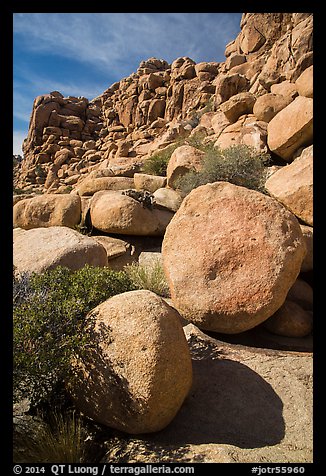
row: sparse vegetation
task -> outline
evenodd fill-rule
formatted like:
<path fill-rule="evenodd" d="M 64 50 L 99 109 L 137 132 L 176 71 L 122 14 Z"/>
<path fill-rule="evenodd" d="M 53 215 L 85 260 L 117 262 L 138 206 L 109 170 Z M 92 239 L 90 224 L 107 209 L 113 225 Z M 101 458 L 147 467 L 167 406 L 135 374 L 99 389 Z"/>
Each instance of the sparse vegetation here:
<path fill-rule="evenodd" d="M 163 268 L 160 260 L 157 259 L 147 266 L 136 263 L 129 264 L 124 268 L 127 275 L 128 275 L 136 289 L 146 289 L 151 291 L 163 297 L 170 297 L 169 287 L 167 283 Z"/>
<path fill-rule="evenodd" d="M 269 154 L 259 152 L 254 148 L 244 145 L 236 145 L 223 150 L 216 148 L 211 144 L 199 144 L 195 137 L 197 143 L 196 147 L 205 152 L 202 168 L 199 172 L 192 171 L 179 178 L 177 184 L 177 188 L 185 195 L 198 186 L 219 181 L 225 181 L 264 193 L 266 193 L 264 188 L 266 168 L 269 162 L 270 158 Z"/>
<path fill-rule="evenodd" d="M 13 356 L 14 360 L 13 373 L 13 384 L 14 401 L 18 401 L 24 398 L 30 399 L 32 406 L 39 404 L 50 399 L 67 380 L 74 377 L 70 359 L 76 356 L 82 357 L 92 343 L 89 338 L 93 320 L 89 314 L 86 320 L 86 315 L 100 303 L 112 296 L 135 288 L 127 274 L 106 268 L 89 267 L 88 265 L 78 271 L 72 272 L 68 268 L 59 267 L 39 275 L 23 273 L 18 276 L 14 274 L 13 291 Z"/>
<path fill-rule="evenodd" d="M 176 148 L 180 146 L 179 142 L 176 142 L 163 149 L 156 152 L 146 160 L 142 168 L 142 171 L 147 174 L 153 175 L 164 176 L 166 175 L 167 167 L 169 161 L 173 152 Z"/>
<path fill-rule="evenodd" d="M 39 418 L 39 423 L 36 430 L 32 433 L 28 431 L 23 427 L 17 433 L 14 451 L 14 461 L 28 463 L 36 462 L 41 463 L 87 463 L 92 458 L 91 447 L 88 443 L 87 434 L 87 430 L 81 418 L 77 415 L 75 410 L 65 412 L 57 409 L 51 412 L 44 418 Z"/>

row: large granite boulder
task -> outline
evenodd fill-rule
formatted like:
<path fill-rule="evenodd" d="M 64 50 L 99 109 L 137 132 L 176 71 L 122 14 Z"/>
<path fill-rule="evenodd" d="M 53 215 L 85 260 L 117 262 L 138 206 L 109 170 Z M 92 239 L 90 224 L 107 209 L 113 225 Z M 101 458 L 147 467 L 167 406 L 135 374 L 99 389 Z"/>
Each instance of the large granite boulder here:
<path fill-rule="evenodd" d="M 199 187 L 191 192 L 185 199 L 168 226 L 162 243 L 163 263 L 170 288 L 172 300 L 181 315 L 203 329 L 231 334 L 241 332 L 254 327 L 275 313 L 285 300 L 288 291 L 298 276 L 306 250 L 300 226 L 295 216 L 275 200 L 258 192 L 224 182 L 217 182 Z"/>
<path fill-rule="evenodd" d="M 95 194 L 92 199 L 90 206 L 90 214 L 92 225 L 101 232 L 130 235 L 140 235 L 159 236 L 164 234 L 167 225 L 173 216 L 173 212 L 167 210 L 151 209 L 144 206 L 138 201 L 130 196 L 122 194 L 116 191 L 102 191 Z"/>
<path fill-rule="evenodd" d="M 59 226 L 53 226 L 45 228 L 36 228 L 28 230 L 24 230 L 19 228 L 14 229 L 13 259 L 13 263 L 18 272 L 36 272 L 40 273 L 58 266 L 65 266 L 72 270 L 76 270 L 81 268 L 87 264 L 102 267 L 107 265 L 107 255 L 104 247 L 93 239 L 67 227 Z"/>
<path fill-rule="evenodd" d="M 70 194 L 45 194 L 43 195 L 37 195 L 32 198 L 28 198 L 18 201 L 13 208 L 13 223 L 15 227 L 19 227 L 24 229 L 28 229 L 42 227 L 63 226 L 72 228 L 80 222 L 81 218 L 81 201 L 79 196 Z"/>
<path fill-rule="evenodd" d="M 150 291 L 141 290 L 128 292 L 112 297 L 95 308 L 94 344 L 89 353 L 76 367 L 79 372 L 79 377 L 71 390 L 75 402 L 84 414 L 103 424 L 131 434 L 149 433 L 159 431 L 168 425 L 176 415 L 188 393 L 192 383 L 192 367 L 189 349 L 183 331 L 178 313 L 161 298 Z"/>

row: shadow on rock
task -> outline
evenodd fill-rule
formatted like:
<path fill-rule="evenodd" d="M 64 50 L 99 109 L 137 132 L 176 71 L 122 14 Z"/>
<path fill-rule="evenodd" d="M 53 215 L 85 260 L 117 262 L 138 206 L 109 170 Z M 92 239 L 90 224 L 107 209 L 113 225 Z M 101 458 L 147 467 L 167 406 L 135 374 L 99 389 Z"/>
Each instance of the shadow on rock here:
<path fill-rule="evenodd" d="M 164 430 L 154 436 L 157 443 L 167 443 L 180 445 L 193 444 L 229 444 L 244 448 L 254 448 L 279 444 L 285 434 L 285 426 L 282 414 L 283 405 L 281 400 L 270 385 L 255 372 L 243 364 L 230 360 L 206 358 L 200 360 L 193 360 L 194 384 L 180 411 L 172 423 Z"/>

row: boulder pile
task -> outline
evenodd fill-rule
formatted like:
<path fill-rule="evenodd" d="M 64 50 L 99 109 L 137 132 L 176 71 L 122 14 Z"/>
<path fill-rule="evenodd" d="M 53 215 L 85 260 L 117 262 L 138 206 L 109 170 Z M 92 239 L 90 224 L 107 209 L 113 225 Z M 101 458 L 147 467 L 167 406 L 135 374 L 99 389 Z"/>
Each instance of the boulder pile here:
<path fill-rule="evenodd" d="M 137 71 L 113 84 L 99 96 L 91 101 L 83 97 L 64 97 L 57 91 L 35 98 L 28 135 L 23 144 L 24 157 L 16 177 L 16 187 L 50 193 L 79 187 L 82 181 L 94 170 L 103 170 L 115 177 L 132 177 L 141 170 L 142 164 L 152 153 L 191 133 L 195 129 L 204 133 L 219 146 L 226 147 L 231 144 L 243 143 L 271 151 L 289 163 L 298 148 L 312 143 L 313 51 L 312 39 L 313 25 L 312 13 L 244 13 L 240 24 L 241 32 L 225 49 L 226 62 L 196 62 L 187 57 L 179 57 L 169 65 L 165 60 L 153 58 L 141 62 Z M 111 185 L 100 185 L 106 189 L 111 189 Z"/>
<path fill-rule="evenodd" d="M 143 257 L 151 253 L 162 263 L 171 294 L 170 305 L 150 291 L 134 291 L 113 297 L 96 307 L 97 322 L 93 336 L 98 348 L 88 361 L 76 363 L 81 375 L 79 387 L 70 389 L 77 404 L 85 414 L 99 422 L 129 433 L 146 433 L 160 430 L 170 423 L 182 405 L 192 385 L 192 363 L 181 325 L 182 317 L 202 330 L 226 334 L 239 334 L 260 326 L 264 331 L 286 338 L 304 338 L 312 334 L 313 216 L 313 78 L 312 13 L 243 13 L 238 37 L 226 46 L 224 62 L 195 62 L 187 57 L 181 57 L 169 64 L 163 59 L 151 58 L 141 62 L 136 72 L 112 85 L 97 98 L 64 97 L 57 91 L 35 98 L 28 135 L 23 144 L 24 158 L 15 165 L 14 186 L 19 192 L 14 197 L 14 261 L 17 271 L 43 271 L 61 264 L 75 270 L 87 264 L 122 270 L 127 263 L 152 261 Z M 196 143 L 199 139 L 213 151 L 242 144 L 270 155 L 272 165 L 265 170 L 265 193 L 220 180 L 197 187 L 185 197 L 178 188 L 178 180 L 187 173 L 201 171 L 205 154 Z M 170 154 L 165 175 L 151 175 L 146 167 L 158 153 Z M 79 232 L 86 229 L 88 236 Z"/>

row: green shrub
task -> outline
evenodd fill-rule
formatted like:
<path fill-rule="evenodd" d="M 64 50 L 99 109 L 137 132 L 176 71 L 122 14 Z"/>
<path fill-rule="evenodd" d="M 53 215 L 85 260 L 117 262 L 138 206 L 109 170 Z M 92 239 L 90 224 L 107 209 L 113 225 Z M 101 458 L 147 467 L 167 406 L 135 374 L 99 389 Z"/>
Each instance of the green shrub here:
<path fill-rule="evenodd" d="M 146 265 L 141 265 L 137 263 L 133 263 L 124 267 L 125 271 L 131 280 L 136 289 L 146 289 L 151 291 L 163 297 L 170 297 L 169 287 L 167 283 L 163 268 L 159 260 L 153 260 L 152 264 Z"/>
<path fill-rule="evenodd" d="M 166 176 L 166 174 L 168 163 L 174 150 L 180 145 L 179 142 L 176 142 L 162 150 L 159 150 L 147 159 L 146 160 L 142 168 L 142 171 L 147 174 L 154 175 L 162 176 Z"/>
<path fill-rule="evenodd" d="M 100 303 L 112 296 L 135 288 L 127 274 L 123 272 L 114 271 L 108 268 L 85 267 L 72 273 L 68 268 L 59 267 L 39 275 L 35 273 L 31 274 L 14 275 L 13 296 L 14 300 L 13 313 L 13 351 L 14 365 L 13 370 L 14 400 L 18 401 L 23 398 L 29 398 L 33 406 L 49 399 L 68 379 L 73 378 L 71 359 L 76 356 L 82 357 L 92 343 L 89 337 L 94 319 L 89 315 L 86 320 L 86 315 Z"/>
<path fill-rule="evenodd" d="M 266 193 L 264 186 L 265 180 L 266 168 L 271 157 L 267 154 L 258 152 L 255 148 L 244 145 L 235 145 L 223 150 L 214 148 L 212 144 L 208 144 L 197 147 L 206 152 L 203 158 L 202 167 L 199 172 L 191 171 L 178 179 L 176 186 L 184 195 L 188 194 L 191 190 L 201 185 L 218 181 L 225 181 L 264 193 Z"/>

